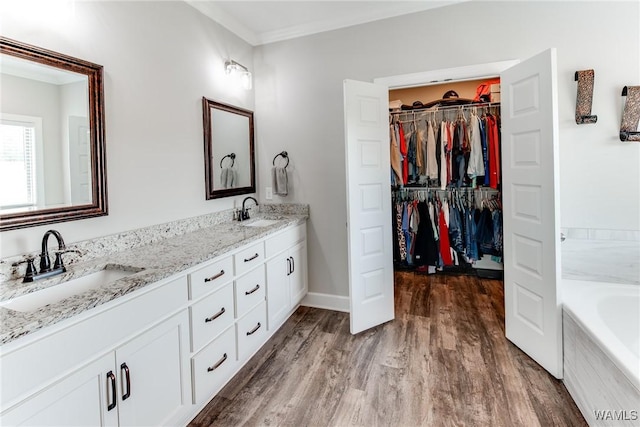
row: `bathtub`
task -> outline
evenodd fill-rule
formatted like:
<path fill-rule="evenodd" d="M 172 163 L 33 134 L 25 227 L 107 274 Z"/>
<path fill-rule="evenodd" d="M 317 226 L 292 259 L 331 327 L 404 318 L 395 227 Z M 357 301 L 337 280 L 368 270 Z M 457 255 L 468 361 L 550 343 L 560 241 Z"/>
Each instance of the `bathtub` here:
<path fill-rule="evenodd" d="M 640 286 L 632 285 L 563 279 L 561 286 L 563 309 L 564 384 L 590 426 L 640 426 Z"/>

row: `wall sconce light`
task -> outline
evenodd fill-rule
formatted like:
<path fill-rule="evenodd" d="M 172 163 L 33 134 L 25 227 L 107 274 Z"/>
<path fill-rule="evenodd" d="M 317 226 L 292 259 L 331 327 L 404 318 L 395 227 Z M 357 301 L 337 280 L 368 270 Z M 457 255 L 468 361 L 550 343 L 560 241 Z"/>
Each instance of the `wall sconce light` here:
<path fill-rule="evenodd" d="M 225 63 L 225 70 L 226 74 L 230 76 L 240 84 L 244 89 L 249 90 L 252 88 L 252 75 L 248 68 L 237 62 L 233 60 L 227 60 Z"/>

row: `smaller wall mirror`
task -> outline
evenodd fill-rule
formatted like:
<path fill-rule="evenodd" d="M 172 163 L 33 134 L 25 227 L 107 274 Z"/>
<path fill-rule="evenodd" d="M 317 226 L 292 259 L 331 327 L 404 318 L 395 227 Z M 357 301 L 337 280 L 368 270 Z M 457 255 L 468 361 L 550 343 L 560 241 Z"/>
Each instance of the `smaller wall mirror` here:
<path fill-rule="evenodd" d="M 251 111 L 214 101 L 203 96 L 203 115 L 205 154 L 205 166 L 206 200 L 255 192 L 254 134 L 253 112 Z"/>
<path fill-rule="evenodd" d="M 103 68 L 99 65 L 6 38 L 0 36 L 0 85 L 2 89 L 0 100 L 0 231 L 97 216 L 107 215 L 107 199 L 104 142 Z"/>

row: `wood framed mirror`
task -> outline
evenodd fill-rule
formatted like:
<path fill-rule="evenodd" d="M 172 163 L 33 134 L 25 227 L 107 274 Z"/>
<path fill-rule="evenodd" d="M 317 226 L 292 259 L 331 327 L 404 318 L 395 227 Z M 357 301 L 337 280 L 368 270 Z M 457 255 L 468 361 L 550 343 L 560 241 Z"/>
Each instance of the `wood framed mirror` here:
<path fill-rule="evenodd" d="M 3 91 L 0 105 L 0 231 L 107 215 L 107 202 L 103 78 L 103 66 L 3 37 L 0 37 L 0 84 Z"/>
<path fill-rule="evenodd" d="M 205 172 L 206 200 L 244 194 L 255 193 L 254 123 L 252 111 L 225 104 L 203 97 L 203 115 L 205 158 Z"/>

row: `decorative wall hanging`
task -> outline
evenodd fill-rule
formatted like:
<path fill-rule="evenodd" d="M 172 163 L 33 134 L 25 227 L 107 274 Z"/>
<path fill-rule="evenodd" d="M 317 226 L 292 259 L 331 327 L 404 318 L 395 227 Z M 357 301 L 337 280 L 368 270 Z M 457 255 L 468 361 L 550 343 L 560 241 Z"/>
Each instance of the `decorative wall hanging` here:
<path fill-rule="evenodd" d="M 622 91 L 622 96 L 627 98 L 622 115 L 620 130 L 620 141 L 640 141 L 640 132 L 638 132 L 638 125 L 640 121 L 640 86 L 625 86 Z"/>
<path fill-rule="evenodd" d="M 587 124 L 596 123 L 597 119 L 597 115 L 591 115 L 594 81 L 594 70 L 590 69 L 590 70 L 575 71 L 575 81 L 578 81 L 575 118 L 577 124 Z"/>

